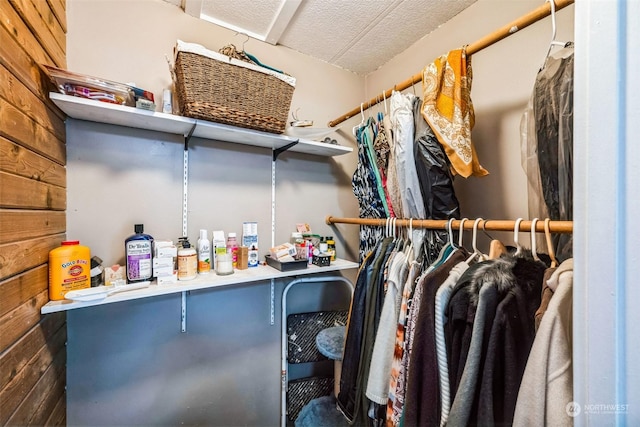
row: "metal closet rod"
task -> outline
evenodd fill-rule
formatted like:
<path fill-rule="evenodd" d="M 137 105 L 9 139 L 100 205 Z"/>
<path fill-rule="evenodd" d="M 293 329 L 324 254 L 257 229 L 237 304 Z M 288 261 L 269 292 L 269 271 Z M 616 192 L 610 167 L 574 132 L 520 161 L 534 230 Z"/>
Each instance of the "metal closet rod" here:
<path fill-rule="evenodd" d="M 574 3 L 575 0 L 549 0 L 539 7 L 510 23 L 487 35 L 475 42 L 466 46 L 466 55 L 472 55 L 485 48 L 552 14 L 549 1 L 554 1 L 556 11 Z M 367 109 L 390 97 L 394 90 L 401 91 L 410 87 L 422 81 L 422 70 L 408 79 L 395 85 L 391 88 L 373 98 L 367 102 L 362 104 L 362 110 Z M 328 127 L 334 127 L 361 112 L 361 106 L 359 105 L 350 111 L 335 119 L 328 122 Z"/>
<path fill-rule="evenodd" d="M 415 228 L 438 229 L 447 230 L 449 220 L 397 219 L 394 226 L 405 227 L 411 226 Z M 326 222 L 328 225 L 339 224 L 349 224 L 379 226 L 387 226 L 387 219 L 347 218 L 338 218 L 331 216 L 326 216 Z M 484 219 L 478 222 L 478 229 L 497 231 L 514 231 L 516 220 L 504 220 Z M 553 233 L 573 233 L 573 221 L 565 221 L 551 220 L 549 223 L 549 231 Z M 531 231 L 532 220 L 521 220 L 519 227 L 519 231 Z M 466 230 L 473 230 L 475 219 L 469 219 L 464 221 L 463 228 Z M 536 232 L 545 232 L 544 218 L 537 221 L 535 229 Z M 461 220 L 455 220 L 451 223 L 454 230 L 460 227 Z"/>

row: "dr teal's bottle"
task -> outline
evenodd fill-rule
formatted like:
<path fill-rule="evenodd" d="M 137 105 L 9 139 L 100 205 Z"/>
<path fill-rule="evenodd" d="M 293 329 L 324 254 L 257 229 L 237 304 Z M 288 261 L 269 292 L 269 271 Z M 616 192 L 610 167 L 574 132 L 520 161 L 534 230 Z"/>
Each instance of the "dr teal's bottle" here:
<path fill-rule="evenodd" d="M 144 233 L 144 228 L 143 224 L 135 224 L 134 228 L 135 234 L 128 237 L 125 241 L 126 271 L 127 277 L 127 283 L 131 283 L 143 281 L 152 280 L 153 276 L 152 268 L 153 248 L 153 244 L 154 240 L 152 236 Z"/>

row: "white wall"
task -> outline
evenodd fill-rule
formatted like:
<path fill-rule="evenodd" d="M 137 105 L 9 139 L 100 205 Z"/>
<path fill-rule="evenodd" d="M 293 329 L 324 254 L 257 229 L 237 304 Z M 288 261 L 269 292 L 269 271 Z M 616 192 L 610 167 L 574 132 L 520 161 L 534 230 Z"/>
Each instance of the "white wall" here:
<path fill-rule="evenodd" d="M 269 282 L 193 293 L 188 296 L 187 333 L 180 333 L 180 294 L 68 312 L 68 424 L 73 425 L 145 425 L 149 424 L 274 425 L 279 423 L 280 393 L 280 297 L 285 281 L 276 281 L 276 325 L 269 325 Z M 158 239 L 177 239 L 182 233 L 181 219 L 183 147 L 182 137 L 70 119 L 67 126 L 68 237 L 81 240 L 108 265 L 123 261 L 124 239 L 132 233 L 134 223 L 145 223 L 145 231 Z M 185 15 L 180 9 L 161 0 L 109 1 L 68 0 L 68 68 L 73 71 L 137 85 L 154 92 L 158 104 L 170 78 L 165 55 L 171 56 L 176 39 L 199 43 L 215 51 L 230 42 L 242 43 L 234 33 Z M 271 244 L 271 150 L 193 138 L 189 154 L 189 237 L 194 243 L 200 228 L 240 232 L 243 221 L 259 221 L 260 253 L 264 255 Z M 359 215 L 350 182 L 357 160 L 356 152 L 334 158 L 284 153 L 276 163 L 276 242 L 287 241 L 297 222 L 308 222 L 318 234 L 335 236 L 339 257 L 357 260 L 358 228 L 351 226 L 332 228 L 324 223 L 326 215 L 353 217 Z M 250 40 L 245 47 L 250 53 L 298 78 L 291 107 L 321 127 L 337 113 L 363 97 L 362 78 L 290 50 Z M 348 309 L 349 295 L 344 286 L 303 285 L 289 294 L 291 312 Z M 341 145 L 353 146 L 354 140 L 335 134 Z"/>

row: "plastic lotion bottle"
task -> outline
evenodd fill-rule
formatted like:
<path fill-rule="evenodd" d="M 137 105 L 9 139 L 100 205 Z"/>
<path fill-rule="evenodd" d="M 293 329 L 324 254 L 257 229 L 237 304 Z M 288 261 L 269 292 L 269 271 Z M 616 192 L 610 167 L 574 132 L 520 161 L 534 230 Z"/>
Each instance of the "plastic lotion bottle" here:
<path fill-rule="evenodd" d="M 197 275 L 197 254 L 195 249 L 191 247 L 190 243 L 186 239 L 182 241 L 182 247 L 178 251 L 178 280 L 189 280 L 194 279 Z"/>
<path fill-rule="evenodd" d="M 201 228 L 199 238 L 197 244 L 198 260 L 197 269 L 199 274 L 208 274 L 211 269 L 211 249 L 210 242 L 207 236 L 207 230 Z"/>
<path fill-rule="evenodd" d="M 154 240 L 152 236 L 144 233 L 144 228 L 143 224 L 135 224 L 134 228 L 135 234 L 129 237 L 125 241 L 126 268 L 127 282 L 130 283 L 151 280 L 153 276 L 152 271 L 153 244 Z"/>
<path fill-rule="evenodd" d="M 231 255 L 233 268 L 237 268 L 237 256 L 238 246 L 236 237 L 236 233 L 230 232 L 229 232 L 226 245 L 227 249 L 227 253 Z"/>

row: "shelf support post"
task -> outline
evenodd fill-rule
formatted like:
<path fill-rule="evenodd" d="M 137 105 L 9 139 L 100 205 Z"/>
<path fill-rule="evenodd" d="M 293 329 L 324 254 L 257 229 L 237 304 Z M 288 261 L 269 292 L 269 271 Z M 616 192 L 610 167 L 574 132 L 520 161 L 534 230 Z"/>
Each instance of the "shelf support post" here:
<path fill-rule="evenodd" d="M 187 314 L 186 305 L 187 304 L 186 299 L 186 291 L 182 291 L 184 292 L 181 292 L 181 332 L 184 333 L 186 332 L 186 318 Z"/>

